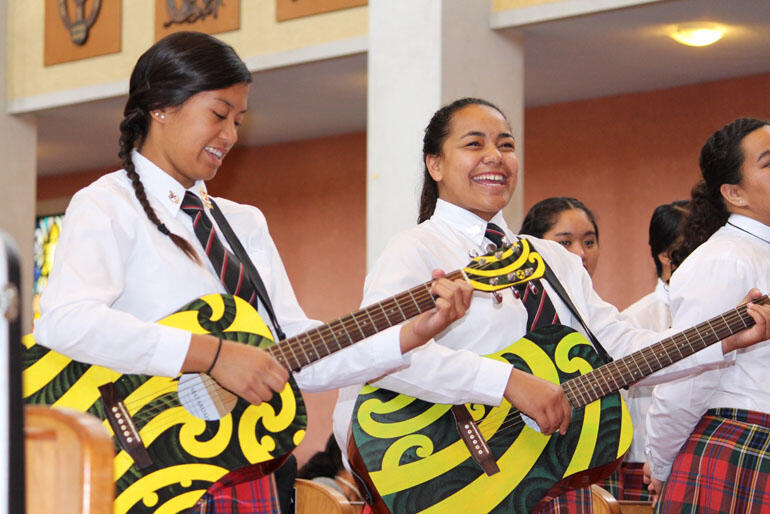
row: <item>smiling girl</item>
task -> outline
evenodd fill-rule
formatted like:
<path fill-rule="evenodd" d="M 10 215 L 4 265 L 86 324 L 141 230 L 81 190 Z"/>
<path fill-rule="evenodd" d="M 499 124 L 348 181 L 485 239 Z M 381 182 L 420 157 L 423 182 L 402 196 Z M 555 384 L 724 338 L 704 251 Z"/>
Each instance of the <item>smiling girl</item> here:
<path fill-rule="evenodd" d="M 511 127 L 500 109 L 483 99 L 463 98 L 439 109 L 428 124 L 423 141 L 424 182 L 419 213 L 420 224 L 393 237 L 367 276 L 363 304 L 367 304 L 414 285 L 432 268 L 457 269 L 466 264 L 469 254 L 485 253 L 501 234 L 512 242 L 520 239 L 508 228 L 501 212 L 514 194 L 519 168 Z M 515 368 L 509 363 L 482 357 L 505 348 L 531 331 L 531 320 L 522 295 L 510 288 L 503 290 L 498 302 L 489 294 L 475 293 L 472 306 L 465 315 L 435 337 L 433 342 L 413 351 L 410 366 L 377 380 L 373 385 L 435 403 L 451 404 L 478 403 L 495 406 L 505 399 L 534 420 L 544 434 L 565 433 L 572 409 L 560 386 Z M 615 308 L 598 297 L 580 260 L 556 242 L 530 238 L 536 250 L 555 273 L 584 320 L 611 356 L 617 357 L 645 347 L 660 338 L 658 333 L 634 328 L 623 320 Z M 334 416 L 334 432 L 342 450 L 346 450 L 351 417 L 359 387 L 341 389 Z M 592 502 L 589 488 L 563 495 L 542 507 L 541 511 L 590 512 Z M 543 281 L 547 294 L 542 302 L 551 302 L 559 319 L 552 320 L 581 331 L 581 324 L 551 286 Z M 744 343 L 755 342 L 770 334 L 770 308 L 750 307 L 758 323 L 753 330 L 740 333 Z M 695 363 L 721 361 L 739 340 L 732 339 L 704 350 Z M 478 498 L 478 512 L 487 510 L 480 507 L 488 498 Z M 664 379 L 656 374 L 654 380 Z"/>

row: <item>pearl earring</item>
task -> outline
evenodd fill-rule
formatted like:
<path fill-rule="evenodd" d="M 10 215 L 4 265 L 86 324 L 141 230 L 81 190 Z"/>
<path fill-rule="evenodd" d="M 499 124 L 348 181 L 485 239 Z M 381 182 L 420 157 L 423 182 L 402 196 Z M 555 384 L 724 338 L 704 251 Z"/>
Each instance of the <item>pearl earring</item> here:
<path fill-rule="evenodd" d="M 165 114 L 160 112 L 156 112 L 155 114 L 158 119 L 164 120 L 165 118 Z"/>

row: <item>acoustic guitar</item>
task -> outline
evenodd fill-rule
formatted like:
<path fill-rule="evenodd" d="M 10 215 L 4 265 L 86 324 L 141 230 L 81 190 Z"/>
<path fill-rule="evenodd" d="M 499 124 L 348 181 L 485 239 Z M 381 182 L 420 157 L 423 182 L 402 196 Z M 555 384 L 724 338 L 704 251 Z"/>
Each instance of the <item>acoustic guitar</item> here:
<path fill-rule="evenodd" d="M 138 512 L 170 513 L 190 509 L 210 486 L 224 477 L 225 482 L 248 466 L 255 475 L 273 471 L 302 440 L 305 434 L 307 413 L 300 392 L 293 379 L 269 402 L 253 405 L 225 390 L 206 374 L 185 374 L 175 378 L 125 374 L 103 367 L 76 361 L 36 343 L 29 335 L 23 341 L 23 396 L 25 402 L 72 408 L 98 416 L 115 438 L 115 513 Z M 430 281 L 400 294 L 298 335 L 274 344 L 268 328 L 251 305 L 238 297 L 214 294 L 197 299 L 158 322 L 195 333 L 210 333 L 234 341 L 263 348 L 287 368 L 294 371 L 365 338 L 436 307 L 430 291 Z M 493 292 L 543 271 L 542 262 L 525 259 L 518 244 L 497 252 L 475 258 L 463 269 L 447 274 L 448 279 L 465 278 L 477 290 Z"/>
<path fill-rule="evenodd" d="M 498 407 L 475 404 L 465 405 L 487 445 L 499 472 L 487 473 L 472 459 L 470 448 L 479 449 L 479 441 L 469 444 L 461 438 L 456 416 L 452 412 L 452 405 L 434 404 L 388 390 L 366 385 L 362 388 L 355 405 L 348 451 L 351 465 L 366 490 L 375 513 L 460 513 L 465 512 L 530 513 L 539 505 L 569 490 L 588 486 L 607 477 L 617 468 L 630 445 L 633 433 L 630 415 L 617 391 L 706 347 L 754 324 L 745 307 L 741 306 L 606 365 L 583 335 L 560 324 L 536 330 L 504 349 L 486 357 L 508 362 L 517 368 L 560 385 L 573 408 L 567 434 L 547 436 L 504 399 Z M 770 304 L 767 294 L 753 303 Z"/>

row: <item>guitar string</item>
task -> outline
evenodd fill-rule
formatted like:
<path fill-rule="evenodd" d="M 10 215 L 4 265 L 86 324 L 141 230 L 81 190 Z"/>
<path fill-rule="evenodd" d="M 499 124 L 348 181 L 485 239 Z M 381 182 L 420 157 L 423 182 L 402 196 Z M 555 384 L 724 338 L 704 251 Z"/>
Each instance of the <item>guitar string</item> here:
<path fill-rule="evenodd" d="M 573 396 L 577 397 L 572 386 L 584 384 L 584 392 L 577 393 L 582 397 L 586 393 L 589 399 L 593 397 L 589 393 L 588 386 L 591 385 L 596 397 L 594 401 L 620 389 L 624 386 L 616 380 L 611 375 L 607 375 L 608 368 L 613 367 L 619 368 L 621 363 L 625 364 L 625 357 L 607 365 L 601 366 L 585 374 L 563 382 L 562 386 L 572 390 Z M 696 335 L 703 340 L 703 338 L 698 329 L 702 324 L 663 340 L 661 344 L 672 346 L 665 351 L 669 354 L 680 347 L 683 340 L 692 346 L 685 334 Z M 744 325 L 747 317 L 746 310 L 744 306 L 716 318 L 723 318 L 726 324 L 737 324 L 740 320 Z M 525 422 L 518 416 L 511 421 L 501 423 L 498 432 L 522 426 Z M 626 356 L 635 360 L 639 358 L 645 359 L 648 368 L 647 375 L 655 371 L 643 354 L 648 352 L 650 346 Z M 499 412 L 487 416 L 483 419 L 495 423 L 502 418 L 506 418 L 511 415 L 510 410 L 519 411 L 513 407 L 507 412 Z M 735 332 L 731 327 L 721 327 L 719 335 L 712 327 L 709 327 L 717 337 L 710 345 Z M 757 303 L 767 303 L 767 295 L 753 302 Z M 584 398 L 577 399 L 585 403 L 580 408 L 588 404 Z M 599 382 L 603 380 L 608 390 Z M 608 381 L 608 377 L 613 380 L 612 386 Z M 712 319 L 703 324 L 716 320 Z M 595 393 L 598 388 L 599 394 Z"/>
<path fill-rule="evenodd" d="M 436 305 L 429 288 L 433 281 L 416 286 L 414 288 L 362 309 L 346 317 L 340 318 L 301 334 L 264 348 L 266 350 L 280 346 L 283 354 L 285 353 L 284 349 L 288 348 L 298 362 L 296 347 L 309 359 L 307 348 L 318 342 L 311 333 L 313 331 L 317 332 L 328 351 L 328 347 L 321 330 L 330 333 L 341 348 L 354 344 L 353 338 L 348 335 L 351 342 L 342 346 L 330 326 L 335 323 L 348 333 L 358 331 L 363 335 L 362 339 L 372 335 L 381 329 L 377 330 L 371 334 L 365 335 L 355 317 L 366 315 L 378 326 L 385 321 L 392 327 L 390 319 L 383 310 L 386 304 L 401 301 L 416 304 L 410 307 L 403 306 L 408 314 L 405 319 L 409 319 L 419 313 L 423 303 L 428 301 Z M 148 398 L 152 399 L 165 394 L 172 393 L 176 390 L 178 395 L 179 387 L 172 381 L 166 387 L 149 392 L 143 397 L 137 397 L 124 404 L 130 410 L 136 405 L 140 406 L 137 410 L 148 403 Z M 498 260 L 490 263 L 474 260 L 463 269 L 478 270 L 490 269 L 492 265 L 500 263 L 505 268 L 505 261 Z M 184 392 L 199 393 L 204 391 L 208 392 L 207 388 L 204 383 L 200 382 L 195 385 L 189 385 L 184 388 Z M 153 417 L 168 407 L 146 408 L 142 413 L 141 419 L 146 416 Z M 458 270 L 446 276 L 460 275 L 462 273 Z M 375 309 L 380 311 L 374 313 L 374 318 L 368 310 Z M 416 314 L 412 314 L 414 307 L 418 310 Z M 482 277 L 488 280 L 494 277 Z M 318 352 L 314 350 L 318 357 Z"/>
<path fill-rule="evenodd" d="M 610 385 L 604 373 L 607 367 L 606 366 L 602 366 L 590 372 L 563 383 L 563 386 L 567 385 L 584 384 L 583 386 L 585 393 L 589 393 L 587 389 L 590 385 L 592 390 L 597 390 L 597 385 L 602 397 L 603 396 L 626 385 L 625 384 L 621 385 L 617 380 L 613 379 L 613 385 Z M 696 335 L 702 339 L 702 337 L 696 326 L 690 329 L 665 340 L 660 343 L 672 342 L 676 344 L 675 348 L 681 346 L 675 339 L 675 338 L 688 340 L 687 334 Z M 626 357 L 631 357 L 631 361 L 635 363 L 638 369 L 639 367 L 637 362 L 638 358 L 642 358 L 647 366 L 649 370 L 647 374 L 651 373 L 651 368 L 647 359 L 644 354 L 645 350 L 647 350 L 651 347 L 646 348 Z M 726 315 L 730 322 L 735 322 L 736 318 L 746 324 L 741 312 L 740 313 L 737 309 Z M 501 429 L 508 428 L 512 426 L 518 427 L 521 423 L 517 422 L 512 425 L 501 424 Z M 764 297 L 754 301 L 756 303 L 765 303 L 768 299 L 767 295 Z M 606 392 L 599 382 L 601 378 L 608 387 Z M 622 362 L 628 368 L 627 363 L 629 359 L 619 359 L 618 363 Z M 203 374 L 203 379 L 207 379 L 211 383 L 216 384 L 216 382 Z M 152 415 L 153 409 L 148 409 L 143 413 Z M 171 387 L 168 387 L 166 392 L 173 392 L 175 388 Z M 714 333 L 719 338 L 714 341 L 719 340 L 724 337 Z M 218 395 L 220 390 L 218 384 L 216 390 Z M 494 416 L 487 418 L 496 421 L 495 416 Z M 584 397 L 584 392 L 579 392 L 580 396 Z M 156 409 L 159 411 L 164 410 L 166 407 Z M 722 315 L 722 319 L 727 322 L 726 318 Z M 205 384 L 202 384 L 202 388 L 206 389 Z M 743 313 L 745 313 L 745 307 L 743 307 Z M 572 396 L 578 396 L 574 392 Z M 730 335 L 728 332 L 723 335 Z M 671 352 L 669 348 L 666 352 Z M 619 368 L 619 364 L 615 366 Z M 156 391 L 155 395 L 159 394 Z"/>
<path fill-rule="evenodd" d="M 602 373 L 608 368 L 606 366 L 602 366 L 590 372 L 563 383 L 562 385 L 571 387 L 572 385 L 581 383 L 585 384 L 584 387 L 586 394 L 588 386 L 592 386 L 592 389 L 596 390 L 598 384 L 601 393 L 601 397 L 613 391 L 613 386 L 610 386 L 606 376 Z M 665 346 L 666 343 L 677 343 L 674 349 L 681 346 L 675 339 L 683 339 L 690 344 L 688 340 L 687 333 L 690 332 L 690 335 L 696 335 L 703 340 L 703 337 L 697 329 L 699 327 L 694 327 L 684 332 L 676 335 L 661 342 Z M 721 316 L 722 320 L 727 323 L 734 323 L 736 319 L 742 321 L 745 328 L 748 315 L 744 316 L 745 312 L 745 308 L 744 306 L 741 313 L 738 308 L 726 315 L 728 316 Z M 628 356 L 637 366 L 638 369 L 639 367 L 636 362 L 638 357 L 642 358 L 649 369 L 648 374 L 652 369 L 647 359 L 644 355 L 645 350 L 647 350 L 651 347 L 649 347 Z M 500 430 L 508 429 L 520 426 L 522 422 L 518 421 L 506 423 L 501 424 Z M 599 382 L 599 378 L 603 379 L 605 384 L 609 387 L 606 393 Z M 627 361 L 630 359 L 620 359 L 615 367 L 619 368 L 619 364 L 624 363 L 628 369 Z M 209 381 L 209 383 L 215 384 L 216 382 L 208 376 L 203 375 L 202 379 Z M 765 303 L 769 297 L 766 296 L 755 301 L 755 303 Z M 622 387 L 614 378 L 613 380 L 614 390 L 616 390 Z M 717 337 L 714 341 L 719 340 L 724 337 L 719 335 L 714 331 L 713 327 L 709 327 Z M 499 413 L 497 416 L 491 416 L 486 418 L 495 421 L 499 417 Z M 166 392 L 173 392 L 173 387 L 169 387 Z M 148 409 L 144 414 L 150 414 L 153 409 Z M 216 389 L 217 395 L 222 390 L 217 387 Z M 730 335 L 730 329 L 728 326 L 728 333 L 723 335 Z M 710 323 L 713 319 L 703 323 Z M 670 354 L 671 349 L 665 351 Z M 158 410 L 165 410 L 167 406 Z M 580 392 L 581 398 L 584 392 Z M 593 385 L 591 384 L 591 380 L 593 380 Z M 572 396 L 576 396 L 574 392 Z M 583 397 L 582 401 L 586 401 Z M 141 416 L 140 419 L 145 417 Z M 205 390 L 205 384 L 203 386 Z"/>
<path fill-rule="evenodd" d="M 152 398 L 165 392 L 173 392 L 175 388 L 172 381 L 165 389 L 157 389 L 146 393 L 146 396 L 133 398 L 130 402 L 126 402 L 126 406 L 140 404 L 142 405 L 147 403 L 147 398 Z M 185 391 L 196 392 L 200 392 L 206 389 L 205 385 L 202 384 L 190 385 L 184 389 Z M 432 300 L 432 295 L 430 295 L 429 290 L 419 295 L 414 295 L 416 300 L 419 302 L 424 302 L 428 300 Z M 382 321 L 384 318 L 384 314 L 379 316 L 375 316 L 375 321 Z M 346 326 L 352 330 L 353 322 L 351 320 Z M 264 349 L 272 348 L 274 346 L 269 346 Z M 302 351 L 308 356 L 308 352 Z M 300 337 L 298 335 L 291 339 Z M 296 344 L 303 344 L 302 341 Z M 202 372 L 200 375 L 205 376 Z M 284 341 L 289 341 L 288 339 Z"/>

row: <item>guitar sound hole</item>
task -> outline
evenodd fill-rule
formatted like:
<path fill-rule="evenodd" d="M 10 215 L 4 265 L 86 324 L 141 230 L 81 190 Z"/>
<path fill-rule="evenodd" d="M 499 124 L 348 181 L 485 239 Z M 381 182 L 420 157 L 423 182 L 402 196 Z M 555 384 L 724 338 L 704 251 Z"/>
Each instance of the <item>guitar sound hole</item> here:
<path fill-rule="evenodd" d="M 230 413 L 237 403 L 237 396 L 223 388 L 209 376 L 204 374 L 185 374 L 180 377 L 177 391 L 180 402 L 188 412 L 201 419 L 208 420 L 218 420 Z"/>

